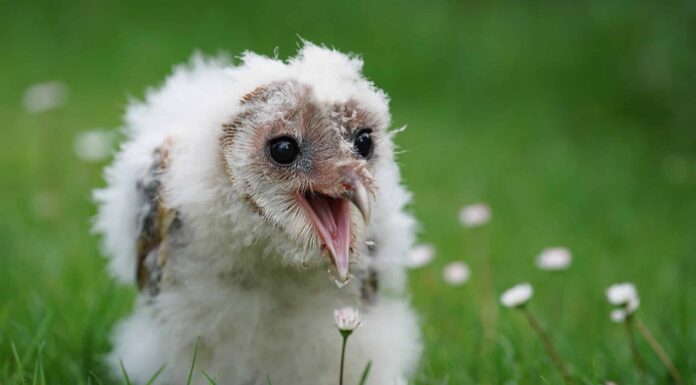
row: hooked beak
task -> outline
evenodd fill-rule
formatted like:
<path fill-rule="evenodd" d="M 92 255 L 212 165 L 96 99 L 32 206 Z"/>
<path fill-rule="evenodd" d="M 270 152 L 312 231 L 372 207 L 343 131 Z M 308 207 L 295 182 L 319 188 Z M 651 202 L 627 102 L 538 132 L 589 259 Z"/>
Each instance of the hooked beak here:
<path fill-rule="evenodd" d="M 349 268 L 349 262 L 352 238 L 350 207 L 351 201 L 360 212 L 365 224 L 369 223 L 371 216 L 371 204 L 368 191 L 364 184 L 355 178 L 343 183 L 345 191 L 341 196 L 335 197 L 318 192 L 298 193 L 298 200 L 307 213 L 312 223 L 319 234 L 323 245 L 328 250 L 331 261 L 336 270 L 340 282 L 345 283 L 350 279 Z"/>
<path fill-rule="evenodd" d="M 351 201 L 356 207 L 360 212 L 366 225 L 370 222 L 371 218 L 371 204 L 368 193 L 367 189 L 362 182 L 355 180 L 346 186 L 347 191 L 344 195 L 344 197 Z"/>

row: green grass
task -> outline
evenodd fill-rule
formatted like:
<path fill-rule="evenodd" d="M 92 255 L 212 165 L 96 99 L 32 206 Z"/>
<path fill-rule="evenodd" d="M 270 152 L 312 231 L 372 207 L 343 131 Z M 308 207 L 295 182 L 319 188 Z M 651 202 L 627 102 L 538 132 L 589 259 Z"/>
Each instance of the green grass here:
<path fill-rule="evenodd" d="M 64 2 L 43 0 L 0 4 L 0 113 L 3 137 L 0 143 L 0 384 L 123 384 L 125 379 L 110 379 L 100 358 L 109 350 L 108 336 L 115 322 L 132 308 L 135 290 L 115 285 L 106 274 L 96 238 L 90 235 L 90 190 L 101 185 L 101 164 L 80 163 L 71 152 L 75 133 L 96 127 L 116 128 L 129 96 L 141 97 L 147 86 L 160 82 L 175 63 L 185 61 L 196 47 L 206 52 L 250 50 L 285 57 L 294 53 L 299 37 L 364 54 L 367 75 L 391 94 L 394 125 L 409 125 L 398 138 L 405 181 L 414 192 L 413 210 L 422 223 L 421 241 L 433 243 L 439 252 L 434 264 L 411 273 L 412 300 L 422 319 L 426 350 L 415 384 L 556 384 L 562 382 L 522 315 L 497 305 L 497 294 L 517 282 L 532 281 L 536 291 L 530 307 L 544 324 L 579 384 L 597 384 L 609 379 L 625 385 L 639 382 L 622 326 L 610 323 L 603 290 L 614 281 L 635 281 L 643 297 L 639 314 L 673 358 L 688 383 L 696 384 L 696 278 L 696 11 L 690 2 L 609 1 L 551 2 L 495 1 L 477 5 L 448 1 L 257 2 L 200 4 L 193 2 L 84 1 Z M 43 115 L 27 115 L 21 108 L 22 92 L 32 83 L 55 79 L 65 80 L 71 90 L 66 107 Z M 532 262 L 539 250 L 551 245 L 569 246 L 575 256 L 572 268 L 560 275 L 538 271 Z M 490 203 L 495 217 L 487 227 L 468 231 L 457 224 L 457 209 L 476 200 Z M 441 267 L 460 258 L 472 267 L 472 280 L 463 287 L 449 287 L 441 281 Z M 667 374 L 646 343 L 638 341 L 652 383 L 670 383 Z M 484 274 L 486 257 L 490 259 L 490 275 Z"/>

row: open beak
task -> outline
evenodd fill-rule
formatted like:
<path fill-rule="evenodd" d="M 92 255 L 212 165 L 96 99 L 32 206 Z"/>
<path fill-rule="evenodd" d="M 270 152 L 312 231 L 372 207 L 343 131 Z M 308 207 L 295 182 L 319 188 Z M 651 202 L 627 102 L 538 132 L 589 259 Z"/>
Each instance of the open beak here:
<path fill-rule="evenodd" d="M 360 212 L 365 223 L 369 223 L 371 215 L 371 204 L 367 190 L 361 181 L 354 179 L 344 184 L 345 191 L 341 196 L 335 197 L 316 192 L 302 194 L 298 192 L 298 201 L 303 206 L 320 236 L 324 246 L 328 249 L 332 263 L 336 270 L 340 282 L 346 282 L 349 278 L 349 262 L 351 243 L 351 223 L 350 204 L 353 203 Z"/>

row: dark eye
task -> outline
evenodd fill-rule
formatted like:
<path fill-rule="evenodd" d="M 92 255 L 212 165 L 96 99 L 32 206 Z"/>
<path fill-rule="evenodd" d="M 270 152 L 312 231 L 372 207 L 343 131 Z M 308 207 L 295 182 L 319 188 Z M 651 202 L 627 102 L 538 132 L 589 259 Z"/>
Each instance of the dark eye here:
<path fill-rule="evenodd" d="M 357 153 L 362 157 L 368 159 L 372 154 L 373 146 L 373 142 L 371 136 L 371 129 L 361 129 L 358 133 L 354 141 L 354 147 Z"/>
<path fill-rule="evenodd" d="M 297 142 L 293 138 L 284 136 L 273 139 L 269 142 L 269 152 L 273 160 L 279 164 L 284 165 L 289 165 L 296 159 L 299 153 L 299 148 Z"/>

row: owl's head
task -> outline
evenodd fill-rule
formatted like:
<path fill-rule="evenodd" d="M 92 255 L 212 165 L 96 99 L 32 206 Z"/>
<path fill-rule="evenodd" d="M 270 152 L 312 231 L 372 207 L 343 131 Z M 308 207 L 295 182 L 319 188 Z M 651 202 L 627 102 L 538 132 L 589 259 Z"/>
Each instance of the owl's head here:
<path fill-rule="evenodd" d="M 263 82 L 241 97 L 236 115 L 223 126 L 220 148 L 229 180 L 248 206 L 270 226 L 286 235 L 286 242 L 293 242 L 293 248 L 303 248 L 314 261 L 325 259 L 332 265 L 340 281 L 348 280 L 351 261 L 365 244 L 365 235 L 380 188 L 374 175 L 382 157 L 391 160 L 391 146 L 386 129 L 390 121 L 386 95 L 364 79 L 360 72 L 362 61 L 337 52 L 309 45 L 296 59 L 284 65 L 285 75 Z"/>

